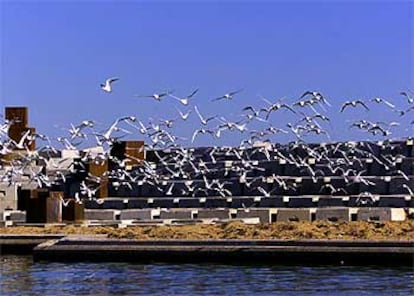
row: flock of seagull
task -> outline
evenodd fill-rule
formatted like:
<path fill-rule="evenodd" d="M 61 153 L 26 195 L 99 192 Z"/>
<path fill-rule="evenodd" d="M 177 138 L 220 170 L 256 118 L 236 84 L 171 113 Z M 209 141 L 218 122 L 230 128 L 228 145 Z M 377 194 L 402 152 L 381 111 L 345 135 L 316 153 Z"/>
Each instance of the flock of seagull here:
<path fill-rule="evenodd" d="M 79 202 L 81 198 L 94 198 L 103 178 L 107 178 L 116 189 L 122 187 L 132 188 L 146 183 L 154 186 L 166 195 L 177 194 L 195 196 L 199 194 L 224 196 L 231 196 L 229 182 L 214 178 L 214 171 L 209 165 L 219 162 L 222 157 L 230 157 L 236 160 L 230 168 L 226 168 L 224 175 L 234 175 L 248 187 L 253 187 L 260 177 L 251 178 L 249 172 L 263 170 L 253 158 L 255 154 L 262 153 L 267 160 L 282 160 L 304 170 L 314 179 L 324 175 L 327 169 L 333 174 L 340 174 L 350 185 L 354 182 L 373 183 L 361 175 L 365 172 L 363 166 L 358 171 L 345 166 L 359 160 L 354 157 L 355 153 L 371 158 L 394 173 L 410 180 L 401 170 L 395 169 L 395 157 L 391 155 L 380 159 L 367 149 L 362 151 L 351 142 L 340 142 L 314 147 L 307 142 L 308 136 L 322 136 L 324 141 L 331 142 L 329 130 L 332 120 L 328 115 L 327 108 L 334 108 L 325 95 L 318 91 L 305 91 L 295 103 L 288 103 L 284 98 L 274 101 L 263 97 L 259 97 L 260 106 L 247 105 L 242 108 L 236 120 L 229 120 L 219 114 L 207 114 L 196 105 L 196 99 L 199 89 L 194 89 L 184 96 L 179 96 L 173 91 L 134 96 L 140 98 L 149 98 L 159 102 L 169 98 L 179 102 L 175 108 L 177 115 L 172 118 L 145 121 L 134 116 L 126 116 L 115 119 L 109 127 L 99 130 L 96 121 L 89 119 L 76 124 L 70 124 L 66 134 L 52 139 L 45 134 L 24 132 L 19 143 L 8 137 L 8 131 L 15 120 L 5 120 L 0 126 L 0 157 L 16 151 L 20 151 L 20 157 L 4 161 L 0 166 L 0 181 L 12 184 L 19 182 L 21 176 L 25 176 L 40 187 L 51 187 L 65 182 L 68 174 L 73 174 L 86 163 L 92 161 L 99 163 L 109 160 L 117 164 L 116 168 L 108 171 L 102 176 L 89 175 L 81 182 L 79 191 L 75 197 Z M 358 108 L 369 112 L 374 105 L 380 105 L 401 118 L 410 118 L 410 114 L 414 114 L 414 94 L 408 90 L 400 93 L 398 104 L 388 99 L 377 97 L 367 100 L 352 100 L 344 102 L 339 109 L 339 113 L 345 113 Z M 127 167 L 127 159 L 118 159 L 109 153 L 114 143 L 126 137 L 140 138 L 145 140 L 144 149 L 153 151 L 158 159 L 158 166 L 150 161 L 135 159 L 143 164 L 132 171 Z M 349 122 L 349 129 L 355 129 L 372 136 L 387 139 L 401 122 L 371 121 L 362 118 Z M 198 156 L 193 148 L 189 148 L 202 134 L 211 137 L 211 141 L 221 138 L 228 138 L 230 133 L 237 133 L 242 139 L 237 147 L 209 145 L 207 160 Z M 67 159 L 56 160 L 53 156 L 61 149 L 76 150 L 87 141 L 101 148 L 100 152 L 83 152 L 60 171 L 61 166 Z M 299 147 L 308 154 L 302 157 L 290 155 L 281 152 L 275 147 L 273 138 L 283 134 L 294 138 L 288 146 L 292 149 Z M 193 115 L 197 124 L 189 137 L 179 136 L 175 128 L 181 122 L 187 122 Z M 242 88 L 211 99 L 211 103 L 235 100 L 244 93 Z M 297 184 L 292 180 L 273 174 L 271 178 L 282 188 L 296 190 Z M 294 120 L 281 126 L 276 126 L 278 112 L 287 112 Z M 101 86 L 103 92 L 110 94 L 118 77 L 108 78 Z M 331 184 L 326 184 L 321 190 L 330 194 L 346 193 L 346 188 L 336 188 Z M 316 169 L 306 161 L 309 157 L 325 163 L 324 169 Z M 47 167 L 54 169 L 54 176 L 49 175 L 43 167 L 37 168 L 32 163 L 42 163 Z M 184 180 L 185 188 L 174 189 L 175 183 L 165 180 Z M 273 192 L 256 185 L 258 191 L 264 196 L 271 196 Z M 27 146 L 32 141 L 36 141 L 38 148 L 32 152 Z M 413 189 L 407 182 L 403 188 L 414 197 Z M 202 180 L 203 186 L 192 184 L 193 178 Z M 329 156 L 332 152 L 341 154 L 341 158 L 334 159 Z M 134 159 L 133 155 L 128 155 L 129 159 Z M 167 155 L 162 152 L 171 151 Z"/>

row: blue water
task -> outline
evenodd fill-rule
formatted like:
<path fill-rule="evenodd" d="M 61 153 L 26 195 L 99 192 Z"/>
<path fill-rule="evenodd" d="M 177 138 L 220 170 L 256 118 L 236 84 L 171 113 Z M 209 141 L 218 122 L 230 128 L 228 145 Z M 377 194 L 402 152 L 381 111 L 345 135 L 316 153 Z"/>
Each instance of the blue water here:
<path fill-rule="evenodd" d="M 339 266 L 320 266 L 316 267 L 248 265 L 186 264 L 140 264 L 116 263 L 34 263 L 31 256 L 1 256 L 0 295 L 4 296 L 9 295 L 414 295 L 414 272 L 412 268 L 363 267 Z"/>

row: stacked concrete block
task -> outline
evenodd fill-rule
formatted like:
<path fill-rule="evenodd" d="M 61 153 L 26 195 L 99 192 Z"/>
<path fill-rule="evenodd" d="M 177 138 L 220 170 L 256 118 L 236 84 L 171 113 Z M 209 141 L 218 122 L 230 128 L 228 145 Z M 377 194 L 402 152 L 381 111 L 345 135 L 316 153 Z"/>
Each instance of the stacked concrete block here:
<path fill-rule="evenodd" d="M 159 215 L 160 219 L 171 219 L 175 220 L 184 219 L 193 219 L 194 213 L 194 211 L 190 210 L 177 209 L 175 210 L 161 210 Z"/>
<path fill-rule="evenodd" d="M 4 183 L 0 183 L 0 214 L 9 209 L 10 210 L 17 210 L 18 208 L 18 200 L 17 189 L 17 185 L 9 185 Z"/>
<path fill-rule="evenodd" d="M 150 220 L 154 218 L 156 216 L 160 214 L 159 211 L 151 209 L 125 209 L 127 210 L 122 210 L 120 213 L 120 220 Z"/>
<path fill-rule="evenodd" d="M 231 218 L 229 209 L 199 209 L 197 212 L 196 217 L 193 218 L 204 219 L 229 219 Z"/>
<path fill-rule="evenodd" d="M 260 223 L 268 223 L 275 222 L 275 218 L 277 214 L 278 210 L 276 209 L 241 209 L 237 211 L 237 216 L 235 216 L 239 219 L 250 218 L 255 218 L 255 217 L 259 218 Z"/>
<path fill-rule="evenodd" d="M 358 210 L 357 219 L 360 221 L 404 221 L 406 218 L 406 213 L 404 209 L 402 208 L 374 208 L 370 207 L 372 208 L 361 208 Z"/>
<path fill-rule="evenodd" d="M 296 209 L 279 209 L 277 213 L 277 221 L 280 222 L 287 222 L 306 221 L 312 221 L 312 216 L 311 209 L 304 209 L 298 208 Z"/>
<path fill-rule="evenodd" d="M 85 219 L 88 220 L 113 220 L 117 220 L 116 217 L 117 212 L 119 212 L 119 211 L 107 209 L 86 209 L 85 212 Z"/>
<path fill-rule="evenodd" d="M 339 207 L 331 207 L 329 208 L 317 208 L 316 211 L 315 219 L 318 220 L 329 221 L 333 222 L 340 221 L 351 221 L 352 219 L 352 214 L 356 214 L 356 212 L 353 208 Z"/>

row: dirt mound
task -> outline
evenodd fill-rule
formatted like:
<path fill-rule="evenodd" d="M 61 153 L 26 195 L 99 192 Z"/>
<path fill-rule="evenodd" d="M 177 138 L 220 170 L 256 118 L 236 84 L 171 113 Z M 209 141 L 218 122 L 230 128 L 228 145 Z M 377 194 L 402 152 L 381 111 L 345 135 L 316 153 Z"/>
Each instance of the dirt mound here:
<path fill-rule="evenodd" d="M 70 225 L 59 227 L 54 226 L 42 228 L 38 227 L 16 227 L 0 228 L 0 233 L 5 234 L 39 234 L 43 233 L 48 234 L 106 234 L 112 238 L 124 238 L 145 240 L 146 239 L 350 239 L 393 240 L 412 240 L 414 237 L 414 221 L 409 220 L 402 222 L 330 222 L 326 221 L 304 222 L 281 222 L 269 224 L 249 225 L 238 222 L 233 222 L 215 225 L 208 225 L 202 224 L 198 225 L 162 226 L 136 226 L 124 228 L 117 228 L 108 226 L 94 227 L 83 227 Z"/>

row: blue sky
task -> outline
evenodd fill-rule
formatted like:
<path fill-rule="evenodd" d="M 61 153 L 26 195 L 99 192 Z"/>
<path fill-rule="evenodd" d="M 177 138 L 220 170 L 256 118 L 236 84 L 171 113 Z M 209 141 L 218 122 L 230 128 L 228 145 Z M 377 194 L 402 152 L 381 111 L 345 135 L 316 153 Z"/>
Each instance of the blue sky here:
<path fill-rule="evenodd" d="M 158 102 L 145 98 L 135 98 L 134 94 L 149 94 L 173 89 L 178 96 L 188 94 L 195 88 L 201 89 L 193 101 L 205 115 L 221 114 L 229 119 L 247 105 L 263 106 L 260 94 L 274 101 L 282 97 L 288 102 L 294 103 L 305 90 L 317 90 L 326 95 L 333 106 L 327 111 L 332 121 L 330 132 L 333 140 L 364 138 L 368 136 L 348 129 L 350 121 L 368 117 L 373 120 L 401 120 L 402 124 L 392 136 L 399 137 L 413 135 L 414 131 L 408 116 L 402 119 L 389 110 L 373 107 L 368 115 L 361 110 L 337 113 L 343 101 L 354 99 L 368 99 L 378 96 L 389 99 L 402 109 L 404 100 L 399 91 L 414 89 L 414 4 L 407 1 L 371 2 L 279 2 L 203 2 L 75 1 L 1 1 L 1 57 L 0 98 L 1 106 L 22 105 L 30 107 L 30 124 L 39 131 L 51 135 L 62 134 L 62 128 L 89 118 L 106 125 L 118 116 L 134 115 L 143 120 L 150 118 L 170 118 L 178 116 L 174 106 L 187 110 L 170 98 Z M 245 89 L 230 102 L 210 103 L 210 99 L 239 88 Z M 112 75 L 121 78 L 114 85 L 114 92 L 108 95 L 100 90 L 99 84 Z M 177 134 L 190 137 L 197 123 L 194 116 L 188 123 L 176 127 Z M 284 111 L 271 118 L 281 127 L 292 118 Z M 206 136 L 199 139 L 198 145 L 207 145 L 211 140 Z M 221 143 L 236 144 L 230 133 Z"/>

